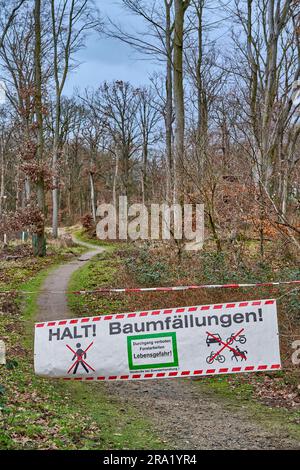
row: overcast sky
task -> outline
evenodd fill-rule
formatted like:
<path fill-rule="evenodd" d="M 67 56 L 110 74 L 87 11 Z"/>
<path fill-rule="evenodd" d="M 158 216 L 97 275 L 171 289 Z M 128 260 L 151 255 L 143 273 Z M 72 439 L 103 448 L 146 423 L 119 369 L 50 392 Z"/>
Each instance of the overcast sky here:
<path fill-rule="evenodd" d="M 102 37 L 95 33 L 89 36 L 86 42 L 86 47 L 76 54 L 76 58 L 81 64 L 75 71 L 70 74 L 65 90 L 68 95 L 72 94 L 74 87 L 84 88 L 90 86 L 96 87 L 105 80 L 110 81 L 115 79 L 120 80 L 129 81 L 136 86 L 148 83 L 148 75 L 157 67 L 153 63 L 143 60 L 138 60 L 136 54 L 130 47 L 115 40 Z M 118 0 L 94 0 L 98 7 L 103 18 L 108 15 L 116 21 L 125 25 L 143 26 L 138 19 L 126 12 L 119 5 Z"/>

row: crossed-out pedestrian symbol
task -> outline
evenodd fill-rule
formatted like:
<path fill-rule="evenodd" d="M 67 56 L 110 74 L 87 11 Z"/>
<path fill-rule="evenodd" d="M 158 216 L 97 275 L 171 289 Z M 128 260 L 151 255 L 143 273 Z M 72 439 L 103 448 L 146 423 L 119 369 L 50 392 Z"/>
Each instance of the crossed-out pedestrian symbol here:
<path fill-rule="evenodd" d="M 239 356 L 243 358 L 242 359 L 246 360 L 247 358 L 245 354 L 246 353 L 238 350 L 240 349 L 235 349 L 230 346 L 229 344 L 239 336 L 244 330 L 244 328 L 241 329 L 241 330 L 236 333 L 236 334 L 231 336 L 231 337 L 226 343 L 222 341 L 220 337 L 217 337 L 213 334 L 209 332 L 205 332 L 219 343 L 223 345 L 224 346 L 211 357 L 210 358 L 210 363 L 212 363 L 217 356 L 219 356 L 222 351 L 227 348 L 233 352 L 235 357 Z"/>
<path fill-rule="evenodd" d="M 94 372 L 95 370 L 85 361 L 87 353 L 87 352 L 93 344 L 93 342 L 84 350 L 81 349 L 81 344 L 77 342 L 76 348 L 77 346 L 77 350 L 75 352 L 69 345 L 65 345 L 74 355 L 72 360 L 76 361 L 72 364 L 67 373 L 71 373 L 71 372 L 74 367 L 73 373 L 75 375 L 80 364 L 88 374 L 89 370 L 89 369 Z"/>

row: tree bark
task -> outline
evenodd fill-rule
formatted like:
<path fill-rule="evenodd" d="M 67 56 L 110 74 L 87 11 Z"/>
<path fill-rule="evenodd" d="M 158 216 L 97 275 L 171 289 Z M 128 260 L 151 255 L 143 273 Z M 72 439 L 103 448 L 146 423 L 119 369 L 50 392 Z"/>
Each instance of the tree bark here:
<path fill-rule="evenodd" d="M 181 199 L 183 186 L 180 183 L 180 163 L 183 162 L 184 156 L 185 119 L 184 100 L 183 68 L 183 53 L 184 31 L 184 19 L 186 10 L 191 2 L 182 0 L 175 0 L 175 13 L 174 36 L 173 66 L 174 68 L 174 96 L 175 118 L 175 166 L 174 189 L 173 200 L 174 198 L 174 203 L 177 202 L 178 198 Z M 178 193 L 180 187 L 180 194 Z"/>
<path fill-rule="evenodd" d="M 35 26 L 35 48 L 34 52 L 35 64 L 35 109 L 37 129 L 37 161 L 41 169 L 43 161 L 44 145 L 43 113 L 42 108 L 42 77 L 41 54 L 41 0 L 35 0 L 34 16 Z M 37 180 L 36 186 L 37 200 L 37 204 L 43 218 L 39 224 L 36 234 L 36 243 L 33 244 L 34 256 L 45 256 L 46 252 L 45 232 L 44 227 L 45 205 L 45 193 L 44 180 L 42 174 L 39 174 Z"/>
<path fill-rule="evenodd" d="M 0 178 L 0 218 L 1 218 L 3 210 L 4 196 L 4 176 L 5 178 L 4 169 L 4 142 L 0 142 L 0 169 L 1 173 Z"/>
<path fill-rule="evenodd" d="M 171 9 L 173 1 L 169 1 L 165 0 L 166 16 L 166 51 L 167 55 L 166 76 L 166 105 L 165 124 L 166 146 L 166 154 L 168 167 L 167 182 L 167 199 L 171 201 L 174 188 L 174 165 L 172 145 L 172 134 L 173 112 L 173 87 L 172 64 L 172 36 L 171 13 Z"/>

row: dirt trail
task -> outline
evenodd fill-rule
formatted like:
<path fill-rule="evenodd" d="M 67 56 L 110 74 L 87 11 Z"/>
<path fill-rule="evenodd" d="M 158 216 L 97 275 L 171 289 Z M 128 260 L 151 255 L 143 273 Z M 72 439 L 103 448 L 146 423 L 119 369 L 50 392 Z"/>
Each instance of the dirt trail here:
<path fill-rule="evenodd" d="M 68 284 L 73 273 L 89 261 L 95 255 L 104 251 L 102 247 L 97 247 L 91 244 L 79 241 L 76 238 L 76 243 L 90 249 L 90 250 L 79 257 L 79 258 L 59 267 L 48 276 L 45 281 L 40 295 L 38 299 L 38 309 L 37 320 L 39 321 L 56 320 L 70 317 L 72 315 L 68 307 L 67 297 L 65 293 L 67 290 Z M 53 292 L 58 292 L 55 294 L 51 293 Z"/>
<path fill-rule="evenodd" d="M 247 407 L 219 397 L 213 392 L 204 391 L 199 382 L 195 382 L 188 379 L 170 379 L 168 380 L 155 380 L 135 382 L 108 383 L 106 387 L 107 391 L 117 397 L 125 406 L 128 401 L 144 414 L 151 419 L 160 436 L 174 448 L 186 450 L 206 450 L 211 449 L 226 450 L 230 449 L 239 450 L 256 449 L 260 450 L 267 449 L 300 449 L 300 443 L 294 440 L 281 428 L 268 430 L 253 418 Z"/>
<path fill-rule="evenodd" d="M 107 392 L 125 404 L 129 403 L 135 407 L 152 421 L 160 436 L 174 448 L 180 449 L 300 449 L 300 442 L 294 440 L 281 428 L 277 430 L 268 430 L 255 420 L 246 406 L 219 398 L 213 393 L 202 389 L 201 384 L 185 379 L 172 379 L 168 380 L 154 380 L 135 382 L 118 382 L 102 384 Z M 55 320 L 73 316 L 68 308 L 66 296 L 63 292 L 67 289 L 71 274 L 86 263 L 98 253 L 103 253 L 103 249 L 76 240 L 76 242 L 91 249 L 77 260 L 60 267 L 50 274 L 46 280 L 38 300 L 39 309 L 38 314 L 38 321 Z M 48 291 L 59 291 L 63 293 L 53 295 Z"/>

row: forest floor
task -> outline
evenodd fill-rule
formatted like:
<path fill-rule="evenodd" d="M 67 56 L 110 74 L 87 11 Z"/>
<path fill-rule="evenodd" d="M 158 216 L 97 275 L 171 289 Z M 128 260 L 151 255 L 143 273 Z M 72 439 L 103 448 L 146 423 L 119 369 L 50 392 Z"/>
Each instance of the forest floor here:
<path fill-rule="evenodd" d="M 300 411 L 282 410 L 283 400 L 277 408 L 268 407 L 254 398 L 249 374 L 228 384 L 228 377 L 203 378 L 199 380 L 179 379 L 124 382 L 120 383 L 114 382 L 102 384 L 109 396 L 117 397 L 125 406 L 129 403 L 150 419 L 159 435 L 163 437 L 173 448 L 180 449 L 277 449 L 300 448 Z M 136 286 L 135 281 L 145 286 L 160 282 L 167 283 L 168 279 L 162 275 L 161 279 L 153 278 L 161 273 L 165 273 L 164 258 L 159 255 L 158 260 L 142 251 L 141 261 L 135 252 L 129 249 L 126 244 L 113 247 L 113 252 L 107 252 L 95 258 L 83 268 L 73 274 L 70 286 L 73 291 L 80 287 L 88 289 L 98 286 Z M 98 295 L 81 298 L 73 296 L 69 299 L 69 304 L 76 315 L 86 315 L 100 312 L 111 313 L 140 310 L 176 305 L 177 299 L 173 297 L 154 299 L 154 294 L 142 295 L 133 298 L 119 295 Z M 285 389 L 285 401 L 288 395 L 296 399 L 297 393 L 292 393 L 291 389 Z M 268 381 L 261 383 L 261 376 L 256 378 L 261 389 L 265 388 Z M 86 235 L 78 232 L 77 236 L 82 240 L 88 240 Z M 180 298 L 186 304 L 190 300 Z M 192 305 L 196 304 L 196 299 L 192 299 Z M 293 407 L 297 406 L 297 402 L 293 402 Z"/>
<path fill-rule="evenodd" d="M 31 256 L 30 246 L 12 246 L 0 253 L 0 323 L 0 338 L 5 341 L 7 360 L 6 366 L 0 365 L 0 449 L 11 450 L 49 449 L 54 450 L 137 449 L 164 449 L 167 445 L 153 430 L 150 422 L 139 412 L 130 406 L 124 407 L 117 398 L 107 396 L 98 384 L 91 384 L 88 388 L 77 382 L 68 383 L 57 380 L 48 380 L 35 376 L 33 369 L 33 337 L 34 323 L 38 314 L 38 297 L 45 295 L 45 282 L 53 277 L 56 269 L 60 272 L 63 264 L 77 263 L 77 258 L 87 251 L 87 247 L 78 247 L 64 248 L 48 246 L 47 257 L 36 259 Z M 30 294 L 20 295 L 19 290 L 33 292 Z"/>
<path fill-rule="evenodd" d="M 11 312 L 9 320 L 0 317 L 0 337 L 6 337 L 9 343 L 9 357 L 16 352 L 17 361 L 9 360 L 6 377 L 0 377 L 0 425 L 0 448 L 103 449 L 300 449 L 300 416 L 298 395 L 293 382 L 298 380 L 293 375 L 287 379 L 282 372 L 267 374 L 252 374 L 206 378 L 199 380 L 177 379 L 121 383 L 93 384 L 53 381 L 38 378 L 33 375 L 32 362 L 27 353 L 33 350 L 30 333 L 34 318 L 58 319 L 67 316 L 83 316 L 101 311 L 105 313 L 130 311 L 154 307 L 156 302 L 160 307 L 176 305 L 177 299 L 167 296 L 155 300 L 152 295 L 134 298 L 115 296 L 60 296 L 55 302 L 55 309 L 51 308 L 52 301 L 46 289 L 51 290 L 55 281 L 62 291 L 68 285 L 70 290 L 89 289 L 98 286 L 128 285 L 133 286 L 135 282 L 146 285 L 166 281 L 166 267 L 161 256 L 154 266 L 142 253 L 142 264 L 134 252 L 129 252 L 125 245 L 106 245 L 106 252 L 90 252 L 91 243 L 98 246 L 96 241 L 91 241 L 80 232 L 76 236 L 83 242 L 88 243 L 84 248 L 90 250 L 81 257 L 57 268 L 57 263 L 66 261 L 62 252 L 49 263 L 54 271 L 48 272 L 44 266 L 32 273 L 32 279 L 23 285 L 23 290 L 34 287 L 40 294 L 27 300 L 27 305 L 21 317 L 23 321 L 15 322 L 18 312 Z M 208 299 L 181 299 L 181 305 L 187 302 L 198 304 Z M 24 334 L 24 320 L 27 340 L 24 344 L 16 346 Z M 13 274 L 10 280 L 10 286 L 17 285 Z"/>

